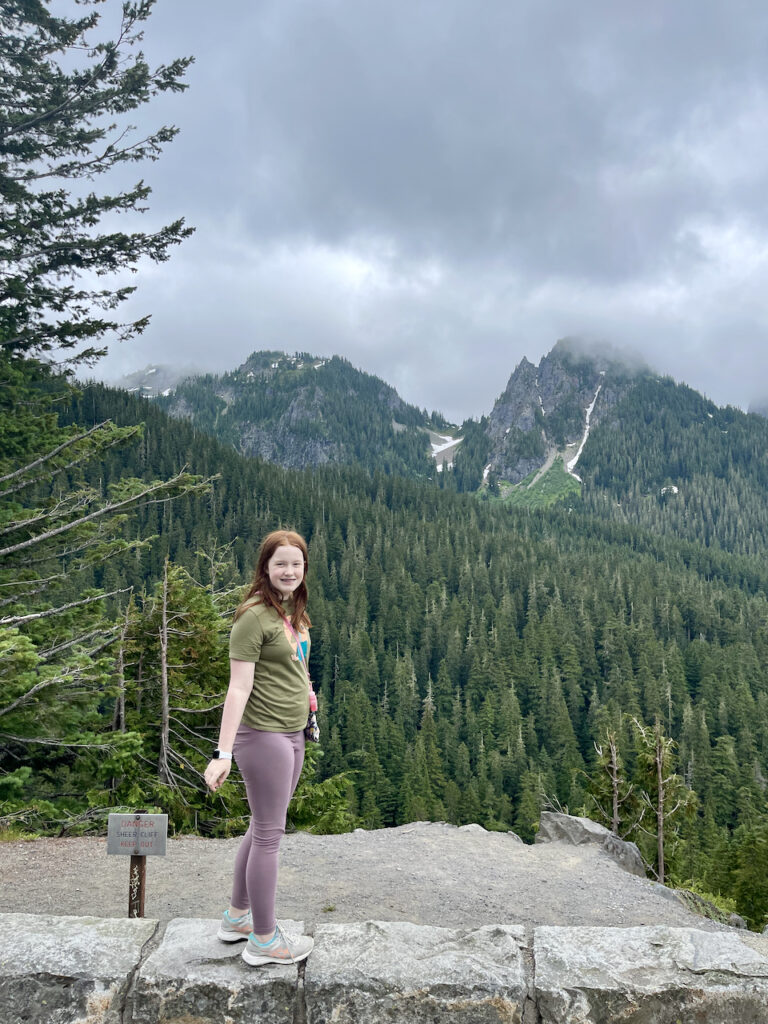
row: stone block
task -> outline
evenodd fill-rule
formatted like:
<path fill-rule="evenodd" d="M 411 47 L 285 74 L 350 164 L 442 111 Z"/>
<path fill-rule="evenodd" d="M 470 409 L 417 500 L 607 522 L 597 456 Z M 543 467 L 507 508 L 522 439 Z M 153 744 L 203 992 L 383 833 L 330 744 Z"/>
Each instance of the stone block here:
<path fill-rule="evenodd" d="M 594 844 L 600 846 L 604 852 L 619 864 L 623 869 L 645 879 L 646 872 L 642 857 L 636 844 L 619 839 L 610 830 L 588 818 L 570 815 L 558 812 L 541 812 L 539 828 L 535 838 L 535 843 L 562 841 L 575 845 Z"/>
<path fill-rule="evenodd" d="M 542 1024 L 688 1024 L 731 1024 L 764 1024 L 768 1019 L 768 945 L 756 936 L 749 943 L 733 932 L 655 926 L 626 928 L 564 927 L 538 927 L 534 933 L 535 995 Z"/>
<path fill-rule="evenodd" d="M 315 948 L 306 964 L 305 991 L 308 1024 L 425 1024 L 445 1020 L 478 1024 L 519 1024 L 528 992 L 522 952 L 526 943 L 522 926 L 488 926 L 466 931 L 413 925 L 407 922 L 372 922 L 318 926 Z"/>
<path fill-rule="evenodd" d="M 27 914 L 2 914 L 0 919 L 0 1021 L 4 1024 L 121 1024 L 126 994 L 133 974 L 140 961 L 142 948 L 155 932 L 158 922 L 142 919 L 137 920 L 47 916 Z"/>
<path fill-rule="evenodd" d="M 540 817 L 539 827 L 535 838 L 535 843 L 559 841 L 564 841 L 574 845 L 581 845 L 587 843 L 595 843 L 601 846 L 607 835 L 611 835 L 610 830 L 588 818 L 556 812 L 542 811 Z"/>
<path fill-rule="evenodd" d="M 291 965 L 250 967 L 242 959 L 243 942 L 224 944 L 216 938 L 218 920 L 190 919 L 180 918 L 169 922 L 162 941 L 140 969 L 132 999 L 132 1024 L 255 1024 L 261 1020 L 270 1024 L 292 1024 L 297 992 L 297 966 Z M 302 922 L 280 921 L 289 934 L 303 931 Z"/>

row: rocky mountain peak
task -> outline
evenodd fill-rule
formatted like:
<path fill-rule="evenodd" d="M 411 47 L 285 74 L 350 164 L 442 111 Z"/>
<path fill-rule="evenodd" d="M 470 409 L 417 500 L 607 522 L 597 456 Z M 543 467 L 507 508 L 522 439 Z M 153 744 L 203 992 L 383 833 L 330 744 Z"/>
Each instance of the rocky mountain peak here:
<path fill-rule="evenodd" d="M 624 393 L 638 373 L 639 365 L 634 365 L 631 357 L 625 356 L 606 346 L 589 348 L 577 339 L 562 339 L 535 365 L 524 357 L 512 373 L 505 390 L 496 402 L 488 420 L 487 433 L 491 443 L 489 467 L 499 478 L 515 484 L 561 455 L 566 467 L 584 436 L 589 412 L 589 421 L 595 425 Z"/>
<path fill-rule="evenodd" d="M 535 412 L 539 404 L 537 386 L 537 368 L 525 356 L 515 369 L 508 382 L 506 389 L 496 402 L 489 417 L 488 432 L 494 440 L 500 439 L 508 433 L 511 427 L 525 431 L 532 429 L 535 419 Z"/>

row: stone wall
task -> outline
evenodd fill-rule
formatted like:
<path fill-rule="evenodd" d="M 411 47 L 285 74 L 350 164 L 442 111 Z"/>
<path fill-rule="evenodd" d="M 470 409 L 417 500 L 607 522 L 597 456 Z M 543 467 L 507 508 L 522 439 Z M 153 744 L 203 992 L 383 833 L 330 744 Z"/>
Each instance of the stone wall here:
<path fill-rule="evenodd" d="M 751 933 L 656 926 L 625 928 L 492 925 L 466 931 L 420 926 L 404 922 L 371 922 L 317 926 L 315 950 L 300 967 L 248 967 L 240 957 L 241 946 L 226 946 L 216 940 L 217 921 L 176 918 L 163 927 L 154 921 L 0 914 L 0 1023 L 7 1024 L 276 1024 L 424 1024 L 445 1021 L 479 1024 L 708 1024 L 764 1024 L 768 1019 L 768 939 Z M 301 922 L 281 922 L 288 932 L 301 930 Z"/>

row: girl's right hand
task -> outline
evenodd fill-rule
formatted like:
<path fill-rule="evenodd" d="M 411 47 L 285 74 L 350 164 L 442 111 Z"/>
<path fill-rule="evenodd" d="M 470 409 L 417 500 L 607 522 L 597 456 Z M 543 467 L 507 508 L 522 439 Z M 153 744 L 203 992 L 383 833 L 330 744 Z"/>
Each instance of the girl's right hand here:
<path fill-rule="evenodd" d="M 204 773 L 204 779 L 210 790 L 214 792 L 221 786 L 230 773 L 232 761 L 228 759 L 212 759 L 207 766 Z"/>

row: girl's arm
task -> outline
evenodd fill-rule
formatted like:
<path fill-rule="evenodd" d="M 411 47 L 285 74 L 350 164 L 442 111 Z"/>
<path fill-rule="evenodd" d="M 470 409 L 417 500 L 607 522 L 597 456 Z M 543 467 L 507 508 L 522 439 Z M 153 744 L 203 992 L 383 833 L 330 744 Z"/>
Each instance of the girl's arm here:
<path fill-rule="evenodd" d="M 252 662 L 230 660 L 230 679 L 223 710 L 218 746 L 223 751 L 232 752 L 235 736 L 253 686 L 255 666 Z M 228 777 L 231 767 L 231 761 L 224 759 L 212 759 L 206 768 L 204 774 L 205 782 L 214 793 Z"/>

